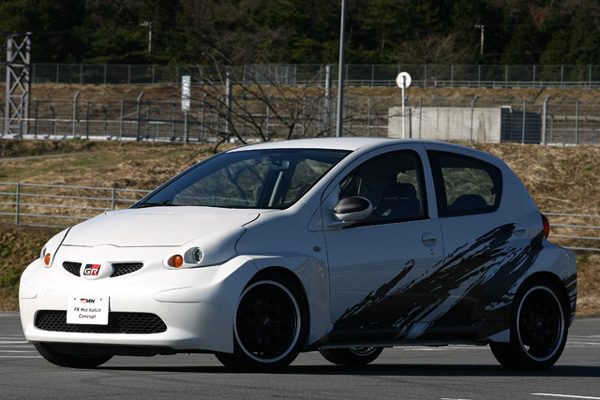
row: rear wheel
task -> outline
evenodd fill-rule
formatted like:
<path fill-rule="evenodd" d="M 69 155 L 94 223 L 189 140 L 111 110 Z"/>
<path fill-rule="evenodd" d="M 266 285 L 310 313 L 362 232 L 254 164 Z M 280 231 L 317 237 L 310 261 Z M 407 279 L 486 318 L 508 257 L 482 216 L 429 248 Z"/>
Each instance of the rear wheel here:
<path fill-rule="evenodd" d="M 36 349 L 42 357 L 51 363 L 62 367 L 79 368 L 93 368 L 105 363 L 111 359 L 112 355 L 79 354 L 63 353 L 56 350 L 51 344 L 45 343 L 33 343 Z"/>
<path fill-rule="evenodd" d="M 308 326 L 307 308 L 300 291 L 293 281 L 283 276 L 279 276 L 258 280 L 249 284 L 240 297 L 236 310 L 234 320 L 234 354 L 222 353 L 216 354 L 217 358 L 226 366 L 238 369 L 273 369 L 288 365 L 295 359 L 304 343 Z"/>
<path fill-rule="evenodd" d="M 536 370 L 546 369 L 553 365 L 561 355 L 566 343 L 568 328 L 565 303 L 559 291 L 553 283 L 548 281 L 533 282 L 521 289 L 516 297 L 511 324 L 511 337 L 509 343 L 491 343 L 492 352 L 498 361 L 507 368 L 515 369 Z"/>
<path fill-rule="evenodd" d="M 346 365 L 365 365 L 374 361 L 382 352 L 384 348 L 378 347 L 354 347 L 352 348 L 330 349 L 323 349 L 319 350 L 322 356 L 327 360 L 335 364 Z"/>

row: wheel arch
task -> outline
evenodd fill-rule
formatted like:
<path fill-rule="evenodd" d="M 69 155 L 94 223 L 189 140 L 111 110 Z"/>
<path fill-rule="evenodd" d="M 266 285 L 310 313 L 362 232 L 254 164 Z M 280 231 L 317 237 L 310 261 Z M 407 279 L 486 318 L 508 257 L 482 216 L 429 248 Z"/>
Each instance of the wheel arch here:
<path fill-rule="evenodd" d="M 302 300 L 307 307 L 308 305 L 308 297 L 304 286 L 301 280 L 294 272 L 287 268 L 279 266 L 270 266 L 259 270 L 250 280 L 248 283 L 248 285 L 257 281 L 263 279 L 274 277 L 274 278 L 282 276 L 287 278 L 294 282 L 297 286 L 303 296 Z"/>
<path fill-rule="evenodd" d="M 307 347 L 317 342 L 329 333 L 333 327 L 331 316 L 329 275 L 327 265 L 318 259 L 299 254 L 290 254 L 282 256 L 254 256 L 252 259 L 258 270 L 248 282 L 252 282 L 256 279 L 267 277 L 271 274 L 283 276 L 287 278 L 297 285 L 298 289 L 302 294 L 304 303 L 308 311 L 308 328 Z"/>

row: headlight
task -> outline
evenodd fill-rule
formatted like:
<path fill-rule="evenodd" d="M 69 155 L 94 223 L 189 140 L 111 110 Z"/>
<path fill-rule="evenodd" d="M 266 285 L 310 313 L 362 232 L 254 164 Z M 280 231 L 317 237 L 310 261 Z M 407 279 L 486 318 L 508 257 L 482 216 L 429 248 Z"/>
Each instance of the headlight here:
<path fill-rule="evenodd" d="M 163 266 L 167 269 L 182 269 L 212 266 L 221 264 L 229 260 L 237 255 L 235 248 L 236 243 L 246 230 L 242 227 L 237 227 L 233 229 L 226 229 L 212 233 L 210 236 L 201 237 L 188 242 L 184 245 L 175 249 L 163 259 Z"/>
<path fill-rule="evenodd" d="M 44 266 L 48 268 L 52 266 L 52 263 L 57 252 L 65 238 L 70 228 L 60 232 L 49 240 L 42 249 L 40 253 L 40 258 Z"/>
<path fill-rule="evenodd" d="M 176 268 L 178 269 L 185 265 L 188 267 L 193 267 L 200 266 L 204 258 L 204 254 L 202 250 L 198 247 L 192 247 L 183 253 L 183 255 L 179 254 L 175 254 L 169 257 L 166 262 L 167 266 L 172 268 Z"/>

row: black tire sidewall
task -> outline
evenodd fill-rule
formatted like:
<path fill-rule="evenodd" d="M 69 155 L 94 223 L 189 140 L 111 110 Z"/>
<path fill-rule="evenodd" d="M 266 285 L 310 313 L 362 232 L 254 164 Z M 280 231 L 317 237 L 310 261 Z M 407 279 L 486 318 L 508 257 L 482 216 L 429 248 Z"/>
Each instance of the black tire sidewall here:
<path fill-rule="evenodd" d="M 38 342 L 33 344 L 36 349 L 44 359 L 53 364 L 64 367 L 87 369 L 94 368 L 109 361 L 112 357 L 111 355 L 83 355 L 62 353 L 54 349 L 51 344 Z"/>
<path fill-rule="evenodd" d="M 375 347 L 372 352 L 365 354 L 361 354 L 352 350 L 351 348 L 327 349 L 323 349 L 319 350 L 322 356 L 329 361 L 335 364 L 344 365 L 365 365 L 371 363 L 380 355 L 383 350 L 381 347 Z"/>

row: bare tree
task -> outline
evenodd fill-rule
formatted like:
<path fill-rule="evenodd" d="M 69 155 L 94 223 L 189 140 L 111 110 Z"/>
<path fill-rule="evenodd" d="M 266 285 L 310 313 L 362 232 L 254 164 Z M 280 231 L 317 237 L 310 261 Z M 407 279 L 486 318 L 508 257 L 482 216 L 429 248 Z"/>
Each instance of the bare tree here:
<path fill-rule="evenodd" d="M 335 107 L 326 97 L 325 88 L 314 82 L 322 71 L 318 71 L 313 78 L 299 86 L 290 81 L 290 75 L 285 73 L 287 66 L 264 66 L 237 68 L 216 67 L 209 72 L 205 68 L 195 73 L 193 99 L 196 106 L 189 116 L 210 136 L 218 138 L 215 149 L 221 144 L 234 139 L 244 144 L 253 141 L 265 141 L 306 137 L 330 136 L 331 132 L 331 112 Z"/>

